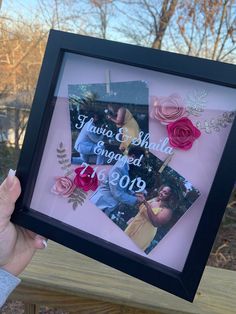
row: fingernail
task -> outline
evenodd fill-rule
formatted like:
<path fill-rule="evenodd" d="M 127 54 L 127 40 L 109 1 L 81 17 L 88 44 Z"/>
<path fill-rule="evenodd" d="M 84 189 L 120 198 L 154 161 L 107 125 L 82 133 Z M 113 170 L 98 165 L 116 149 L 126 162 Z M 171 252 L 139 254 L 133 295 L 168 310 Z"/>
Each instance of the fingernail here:
<path fill-rule="evenodd" d="M 6 183 L 9 189 L 13 186 L 14 182 L 14 179 L 16 171 L 11 169 L 10 169 L 8 173 L 7 180 L 6 178 Z"/>
<path fill-rule="evenodd" d="M 14 177 L 16 172 L 16 170 L 10 169 L 8 173 L 8 176 Z"/>
<path fill-rule="evenodd" d="M 47 246 L 47 241 L 46 240 L 42 240 L 42 242 L 44 246 L 44 248 L 47 248 L 48 244 Z"/>

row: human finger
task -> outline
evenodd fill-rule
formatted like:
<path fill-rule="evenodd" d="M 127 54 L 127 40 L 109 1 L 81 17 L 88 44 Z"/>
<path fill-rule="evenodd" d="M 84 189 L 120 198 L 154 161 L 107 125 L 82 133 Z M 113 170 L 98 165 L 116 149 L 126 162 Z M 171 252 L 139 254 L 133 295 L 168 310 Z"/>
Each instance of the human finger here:
<path fill-rule="evenodd" d="M 8 175 L 7 177 L 0 186 L 0 227 L 5 227 L 2 225 L 10 221 L 10 217 L 13 212 L 15 204 L 15 203 L 21 192 L 21 190 L 20 183 L 13 170 L 10 170 Z"/>

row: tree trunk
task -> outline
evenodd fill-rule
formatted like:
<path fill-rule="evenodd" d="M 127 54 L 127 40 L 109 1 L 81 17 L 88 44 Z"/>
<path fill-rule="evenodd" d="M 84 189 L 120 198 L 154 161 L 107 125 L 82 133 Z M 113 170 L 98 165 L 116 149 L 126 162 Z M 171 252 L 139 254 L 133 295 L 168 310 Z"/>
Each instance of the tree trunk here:
<path fill-rule="evenodd" d="M 162 6 L 162 8 L 160 18 L 159 26 L 157 29 L 156 36 L 154 41 L 152 45 L 152 48 L 159 49 L 161 48 L 163 38 L 166 30 L 169 24 L 170 20 L 174 13 L 178 0 L 164 0 Z M 168 7 L 169 4 L 169 9 Z"/>

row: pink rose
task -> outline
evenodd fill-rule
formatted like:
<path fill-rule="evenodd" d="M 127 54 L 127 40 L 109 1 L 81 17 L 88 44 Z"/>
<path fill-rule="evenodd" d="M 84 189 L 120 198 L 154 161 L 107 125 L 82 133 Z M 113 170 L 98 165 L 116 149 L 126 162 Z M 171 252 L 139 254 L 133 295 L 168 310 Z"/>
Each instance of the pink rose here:
<path fill-rule="evenodd" d="M 86 169 L 82 166 L 81 166 L 75 169 L 76 175 L 75 180 L 74 178 L 74 183 L 77 187 L 82 189 L 86 192 L 90 190 L 95 191 L 98 187 L 98 180 L 96 172 L 95 174 L 93 168 L 89 166 Z"/>
<path fill-rule="evenodd" d="M 65 198 L 69 197 L 73 192 L 76 187 L 71 179 L 67 177 L 56 177 L 56 181 L 54 185 L 51 190 L 51 192 L 57 195 L 59 195 Z"/>
<path fill-rule="evenodd" d="M 180 119 L 167 125 L 167 130 L 170 143 L 171 146 L 177 148 L 185 150 L 189 150 L 192 147 L 193 143 L 196 139 L 200 137 L 201 133 L 192 123 L 188 118 L 182 118 Z"/>
<path fill-rule="evenodd" d="M 185 113 L 186 111 L 182 98 L 178 95 L 176 94 L 172 94 L 168 97 L 155 98 L 152 110 L 150 114 L 150 117 L 159 121 L 164 124 L 167 124 L 175 121 L 182 117 Z"/>

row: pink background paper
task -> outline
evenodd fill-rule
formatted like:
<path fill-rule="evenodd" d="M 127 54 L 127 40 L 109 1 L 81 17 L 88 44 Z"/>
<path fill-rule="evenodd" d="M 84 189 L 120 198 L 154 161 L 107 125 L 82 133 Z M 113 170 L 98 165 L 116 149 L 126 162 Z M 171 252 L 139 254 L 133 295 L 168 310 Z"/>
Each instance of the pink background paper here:
<path fill-rule="evenodd" d="M 192 149 L 188 151 L 176 151 L 169 165 L 187 179 L 195 187 L 200 190 L 201 195 L 197 200 L 154 249 L 147 255 L 134 244 L 130 238 L 101 211 L 87 199 L 83 206 L 74 211 L 66 199 L 54 195 L 50 191 L 56 176 L 64 175 L 57 161 L 56 150 L 60 142 L 63 142 L 69 156 L 71 151 L 71 142 L 70 119 L 68 101 L 68 84 L 83 84 L 106 83 L 106 70 L 110 71 L 111 82 L 135 81 L 140 80 L 148 83 L 150 99 L 154 96 L 168 96 L 173 93 L 178 93 L 183 99 L 194 90 L 206 90 L 208 94 L 207 98 L 206 109 L 200 117 L 191 116 L 192 121 L 202 121 L 219 116 L 225 111 L 236 110 L 235 103 L 236 95 L 235 90 L 228 88 L 207 83 L 134 67 L 73 54 L 66 53 L 63 62 L 55 93 L 58 97 L 52 119 L 31 203 L 31 208 L 79 229 L 94 235 L 177 270 L 181 271 L 183 268 L 211 186 L 230 130 L 230 125 L 219 132 L 206 133 L 202 130 L 202 135 L 194 144 Z M 157 142 L 166 137 L 166 130 L 162 125 L 150 119 L 149 128 L 151 136 L 151 142 Z M 155 153 L 161 159 L 167 157 L 155 151 Z M 223 111 L 216 110 L 224 107 Z"/>

